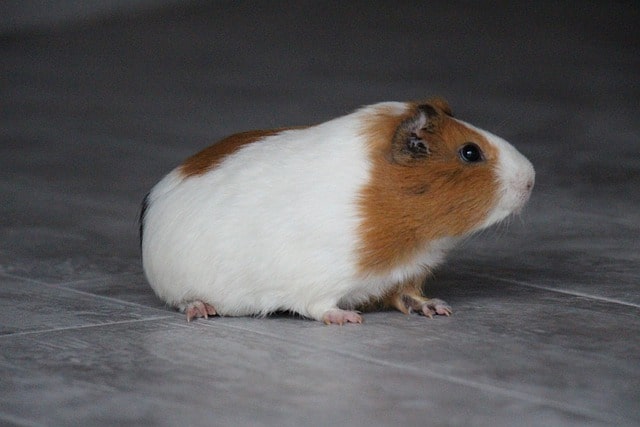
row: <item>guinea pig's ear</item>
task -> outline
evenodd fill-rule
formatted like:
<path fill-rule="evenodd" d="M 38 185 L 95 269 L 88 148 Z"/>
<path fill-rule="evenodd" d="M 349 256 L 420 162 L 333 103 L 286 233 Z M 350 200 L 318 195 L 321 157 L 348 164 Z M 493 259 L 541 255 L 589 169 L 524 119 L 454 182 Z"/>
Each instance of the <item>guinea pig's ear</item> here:
<path fill-rule="evenodd" d="M 452 110 L 447 101 L 442 98 L 439 97 L 435 97 L 428 100 L 427 103 L 428 104 L 439 109 L 447 115 L 451 117 L 454 117 Z"/>
<path fill-rule="evenodd" d="M 433 133 L 433 124 L 431 121 L 429 113 L 438 114 L 431 106 L 431 111 L 423 109 L 421 105 L 417 109 L 415 114 L 401 123 L 396 130 L 392 143 L 392 161 L 399 164 L 408 165 L 425 158 L 429 156 L 429 145 L 426 139 L 426 133 Z"/>

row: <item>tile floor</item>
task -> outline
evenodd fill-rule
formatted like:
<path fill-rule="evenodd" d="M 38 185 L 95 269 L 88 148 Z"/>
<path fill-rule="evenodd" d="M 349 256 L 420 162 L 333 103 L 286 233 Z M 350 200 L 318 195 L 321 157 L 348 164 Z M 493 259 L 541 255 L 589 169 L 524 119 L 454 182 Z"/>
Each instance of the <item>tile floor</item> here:
<path fill-rule="evenodd" d="M 640 425 L 640 118 L 639 41 L 636 32 L 640 9 L 634 2 L 490 2 L 302 2 L 236 2 L 188 5 L 37 31 L 0 32 L 0 424 L 25 426 L 92 425 L 241 425 L 252 426 L 491 425 Z M 455 316 L 430 320 L 393 312 L 367 313 L 365 324 L 333 327 L 281 314 L 264 319 L 222 318 L 190 323 L 156 299 L 142 275 L 137 244 L 137 211 L 144 193 L 185 156 L 227 134 L 241 130 L 318 122 L 375 101 L 420 99 L 437 93 L 448 98 L 458 116 L 510 139 L 537 167 L 537 185 L 524 215 L 471 239 L 453 253 L 429 284 L 428 292 L 451 303 Z"/>

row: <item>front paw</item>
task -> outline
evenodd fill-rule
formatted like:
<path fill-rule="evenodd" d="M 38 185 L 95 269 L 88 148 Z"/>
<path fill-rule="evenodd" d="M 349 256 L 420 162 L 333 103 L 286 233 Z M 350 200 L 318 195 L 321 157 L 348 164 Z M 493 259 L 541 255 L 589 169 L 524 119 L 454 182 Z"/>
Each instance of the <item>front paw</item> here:
<path fill-rule="evenodd" d="M 429 299 L 425 302 L 423 302 L 420 309 L 423 315 L 430 318 L 433 318 L 433 315 L 441 315 L 450 316 L 452 313 L 452 309 L 447 303 L 442 300 L 438 299 Z"/>

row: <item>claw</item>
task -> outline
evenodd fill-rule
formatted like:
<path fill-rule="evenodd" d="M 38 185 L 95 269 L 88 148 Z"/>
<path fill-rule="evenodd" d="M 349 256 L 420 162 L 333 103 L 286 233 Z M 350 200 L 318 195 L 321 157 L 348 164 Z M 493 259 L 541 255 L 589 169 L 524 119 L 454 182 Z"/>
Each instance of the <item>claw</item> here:
<path fill-rule="evenodd" d="M 201 301 L 193 301 L 185 306 L 184 310 L 186 315 L 187 322 L 189 322 L 195 318 L 203 318 L 208 319 L 209 316 L 215 316 L 217 313 L 215 309 L 211 304 L 205 303 Z"/>
<path fill-rule="evenodd" d="M 422 311 L 425 316 L 432 319 L 434 314 L 448 316 L 452 315 L 452 310 L 450 306 L 445 302 L 441 300 L 437 299 L 431 299 L 422 304 Z"/>

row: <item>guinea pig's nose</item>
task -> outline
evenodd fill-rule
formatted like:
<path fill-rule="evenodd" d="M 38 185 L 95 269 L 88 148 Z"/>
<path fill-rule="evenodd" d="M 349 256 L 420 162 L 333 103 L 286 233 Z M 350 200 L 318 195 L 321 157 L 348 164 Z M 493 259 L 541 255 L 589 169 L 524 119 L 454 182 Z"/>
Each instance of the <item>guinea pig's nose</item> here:
<path fill-rule="evenodd" d="M 533 189 L 534 185 L 534 181 L 533 179 L 529 179 L 526 184 L 526 189 L 527 191 L 531 191 Z"/>

